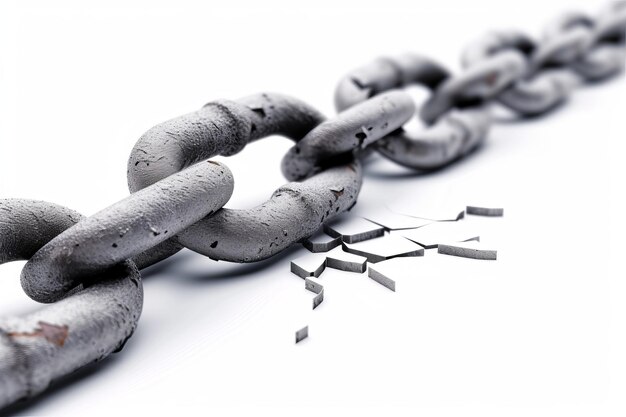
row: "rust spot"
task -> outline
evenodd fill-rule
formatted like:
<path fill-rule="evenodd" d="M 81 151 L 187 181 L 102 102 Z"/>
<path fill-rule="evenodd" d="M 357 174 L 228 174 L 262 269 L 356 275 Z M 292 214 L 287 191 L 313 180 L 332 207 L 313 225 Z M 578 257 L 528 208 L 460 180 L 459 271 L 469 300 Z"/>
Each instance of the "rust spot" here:
<path fill-rule="evenodd" d="M 60 347 L 64 345 L 69 333 L 69 328 L 66 324 L 61 326 L 40 321 L 37 323 L 40 327 L 35 329 L 31 332 L 11 332 L 7 334 L 10 337 L 42 337 L 49 342 Z"/>
<path fill-rule="evenodd" d="M 217 162 L 211 160 L 207 160 L 207 164 L 208 163 L 220 166 L 221 165 Z"/>
<path fill-rule="evenodd" d="M 350 164 L 346 167 L 353 172 L 357 173 L 356 172 L 356 169 L 354 165 L 352 164 Z"/>
<path fill-rule="evenodd" d="M 488 85 L 492 86 L 495 85 L 498 80 L 499 77 L 497 72 L 492 72 L 485 77 L 485 81 Z"/>

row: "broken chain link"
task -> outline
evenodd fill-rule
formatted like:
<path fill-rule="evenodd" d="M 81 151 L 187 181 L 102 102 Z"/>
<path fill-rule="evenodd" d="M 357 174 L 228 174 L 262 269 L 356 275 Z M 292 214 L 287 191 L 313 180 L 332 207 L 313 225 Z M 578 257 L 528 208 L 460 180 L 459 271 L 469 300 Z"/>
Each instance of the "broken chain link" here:
<path fill-rule="evenodd" d="M 410 55 L 379 59 L 349 73 L 339 82 L 334 96 L 338 115 L 328 121 L 315 109 L 300 100 L 279 94 L 259 94 L 233 101 L 221 100 L 209 103 L 197 111 L 157 125 L 143 135 L 132 150 L 128 163 L 128 182 L 131 196 L 87 218 L 69 209 L 48 202 L 14 199 L 0 199 L 0 263 L 27 259 L 21 275 L 23 290 L 36 301 L 54 303 L 28 315 L 0 320 L 0 408 L 43 391 L 51 381 L 121 349 L 136 327 L 142 309 L 143 293 L 139 270 L 166 258 L 185 247 L 219 261 L 250 262 L 266 259 L 314 233 L 324 223 L 355 205 L 362 183 L 361 157 L 368 148 L 401 165 L 420 170 L 439 169 L 471 152 L 485 140 L 491 124 L 490 107 L 495 100 L 521 116 L 542 115 L 564 102 L 578 81 L 599 82 L 624 70 L 626 54 L 626 1 L 608 6 L 595 18 L 579 13 L 564 14 L 551 23 L 539 43 L 519 31 L 492 32 L 468 46 L 462 55 L 463 73 L 453 77 L 443 66 L 425 57 Z M 272 135 L 286 136 L 296 142 L 282 159 L 282 172 L 290 182 L 278 188 L 264 204 L 245 210 L 223 208 L 233 193 L 234 180 L 226 165 L 209 160 L 216 155 L 229 156 L 240 152 L 248 143 Z M 426 127 L 419 133 L 403 128 L 417 109 L 410 96 L 396 89 L 414 84 L 424 86 L 431 94 L 417 114 Z"/>

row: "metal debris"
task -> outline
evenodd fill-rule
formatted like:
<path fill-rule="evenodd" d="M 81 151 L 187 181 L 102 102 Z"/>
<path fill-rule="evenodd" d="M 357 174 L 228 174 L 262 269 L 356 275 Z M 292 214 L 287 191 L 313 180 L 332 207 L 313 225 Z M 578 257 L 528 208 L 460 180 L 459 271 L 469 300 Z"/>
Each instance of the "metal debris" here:
<path fill-rule="evenodd" d="M 396 285 L 395 281 L 390 278 L 378 270 L 378 265 L 370 265 L 368 269 L 368 276 L 380 284 L 395 292 L 395 285 Z"/>
<path fill-rule="evenodd" d="M 362 217 L 374 223 L 384 227 L 387 230 L 401 230 L 417 228 L 433 223 L 433 220 L 426 219 L 402 214 L 396 213 L 385 207 L 382 207 L 377 209 L 362 211 Z"/>
<path fill-rule="evenodd" d="M 476 206 L 466 206 L 466 213 L 472 215 L 484 216 L 495 217 L 502 217 L 504 209 L 502 208 L 492 208 Z"/>
<path fill-rule="evenodd" d="M 436 221 L 438 222 L 447 221 L 457 221 L 463 219 L 465 215 L 465 211 L 466 210 L 452 207 L 408 207 L 405 205 L 400 206 L 390 206 L 389 208 L 392 212 L 409 217 L 428 220 L 432 222 Z"/>
<path fill-rule="evenodd" d="M 324 231 L 334 237 L 339 237 L 344 242 L 351 243 L 355 243 L 371 239 L 382 236 L 384 233 L 384 228 L 365 219 L 349 214 L 344 214 L 337 217 L 324 225 Z"/>
<path fill-rule="evenodd" d="M 440 243 L 438 246 L 438 253 L 448 255 L 484 260 L 497 260 L 497 251 L 492 249 L 483 249 L 478 242 L 458 242 L 456 243 Z"/>
<path fill-rule="evenodd" d="M 326 264 L 326 256 L 319 254 L 308 254 L 291 261 L 291 272 L 304 279 L 310 276 L 317 277 L 324 271 Z"/>
<path fill-rule="evenodd" d="M 415 243 L 403 237 L 391 235 L 390 235 L 353 244 L 347 243 L 342 244 L 344 251 L 366 257 L 368 261 L 374 263 L 397 257 L 420 256 L 424 255 L 424 249 Z"/>
<path fill-rule="evenodd" d="M 322 287 L 322 289 L 319 294 L 318 294 L 313 298 L 312 303 L 312 307 L 313 311 L 315 309 L 323 302 L 324 298 L 324 290 Z"/>
<path fill-rule="evenodd" d="M 344 271 L 360 273 L 366 272 L 367 264 L 367 258 L 347 252 L 343 251 L 342 248 L 336 248 L 327 255 L 326 262 L 327 267 Z"/>
<path fill-rule="evenodd" d="M 321 227 L 315 234 L 307 238 L 302 241 L 303 246 L 313 253 L 327 252 L 335 248 L 340 245 L 341 241 L 341 237 L 332 237 L 325 233 Z"/>
<path fill-rule="evenodd" d="M 465 222 L 436 222 L 421 228 L 410 230 L 402 231 L 401 235 L 410 240 L 422 246 L 427 249 L 437 248 L 438 244 L 442 242 L 455 242 L 478 241 L 480 240 L 479 234 L 469 228 Z"/>
<path fill-rule="evenodd" d="M 295 332 L 295 342 L 296 344 L 307 338 L 308 338 L 308 325 Z"/>
<path fill-rule="evenodd" d="M 324 287 L 320 284 L 316 282 L 309 278 L 305 278 L 305 288 L 310 291 L 316 294 L 313 300 L 312 308 L 314 309 L 322 303 L 324 299 Z"/>

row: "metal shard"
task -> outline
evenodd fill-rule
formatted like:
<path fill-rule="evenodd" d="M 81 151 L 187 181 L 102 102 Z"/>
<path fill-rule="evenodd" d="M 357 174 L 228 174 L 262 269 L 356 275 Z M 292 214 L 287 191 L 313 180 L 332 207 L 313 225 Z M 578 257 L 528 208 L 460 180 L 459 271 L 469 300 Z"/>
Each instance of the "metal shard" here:
<path fill-rule="evenodd" d="M 438 244 L 444 242 L 462 242 L 475 240 L 476 241 L 480 240 L 479 234 L 474 231 L 464 222 L 435 222 L 419 229 L 405 230 L 398 233 L 404 237 L 422 246 L 427 249 L 437 248 Z"/>
<path fill-rule="evenodd" d="M 310 276 L 319 277 L 324 270 L 326 265 L 326 256 L 319 254 L 308 254 L 291 261 L 291 272 L 303 279 Z"/>
<path fill-rule="evenodd" d="M 425 250 L 415 243 L 403 237 L 392 235 L 382 237 L 353 244 L 345 243 L 343 245 L 344 251 L 366 257 L 369 262 L 374 263 L 397 257 L 416 256 L 423 256 Z"/>
<path fill-rule="evenodd" d="M 324 287 L 320 284 L 309 278 L 305 278 L 305 288 L 310 291 L 316 294 L 312 301 L 312 308 L 314 309 L 318 307 L 322 303 L 324 299 Z"/>
<path fill-rule="evenodd" d="M 368 276 L 380 284 L 395 292 L 396 285 L 395 281 L 387 276 L 383 273 L 379 271 L 375 265 L 370 265 L 368 269 Z"/>
<path fill-rule="evenodd" d="M 485 207 L 477 206 L 466 206 L 466 213 L 471 215 L 475 215 L 493 217 L 502 217 L 504 209 L 502 208 Z"/>
<path fill-rule="evenodd" d="M 384 233 L 384 228 L 365 219 L 347 213 L 342 215 L 341 215 L 324 225 L 324 231 L 332 236 L 341 238 L 343 242 L 351 243 L 355 243 L 371 239 L 382 236 Z"/>
<path fill-rule="evenodd" d="M 333 250 L 327 254 L 326 267 L 351 272 L 361 273 L 365 272 L 367 263 L 367 258 L 344 251 L 343 248 L 340 247 Z"/>
<path fill-rule="evenodd" d="M 295 342 L 296 344 L 300 342 L 308 337 L 308 325 L 295 332 Z"/>
<path fill-rule="evenodd" d="M 321 227 L 315 234 L 307 238 L 302 241 L 303 246 L 313 253 L 327 252 L 335 248 L 341 244 L 341 237 L 332 237 L 325 233 Z"/>
<path fill-rule="evenodd" d="M 455 243 L 440 243 L 438 246 L 438 253 L 447 255 L 484 260 L 497 260 L 497 251 L 492 249 L 485 249 L 477 242 L 457 242 Z"/>
<path fill-rule="evenodd" d="M 378 208 L 362 210 L 358 212 L 359 215 L 368 220 L 383 227 L 387 230 L 402 230 L 422 227 L 433 222 L 433 220 L 426 219 L 408 215 L 397 213 L 385 207 L 378 207 Z"/>

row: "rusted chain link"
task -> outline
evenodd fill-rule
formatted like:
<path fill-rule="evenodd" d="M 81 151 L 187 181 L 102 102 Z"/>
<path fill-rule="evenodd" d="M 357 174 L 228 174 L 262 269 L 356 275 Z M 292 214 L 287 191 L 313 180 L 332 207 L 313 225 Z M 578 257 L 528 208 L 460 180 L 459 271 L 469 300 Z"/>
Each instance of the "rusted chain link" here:
<path fill-rule="evenodd" d="M 121 348 L 134 331 L 142 309 L 143 291 L 139 271 L 132 261 L 126 260 L 100 276 L 93 276 L 95 283 L 79 291 L 64 294 L 67 298 L 25 316 L 0 319 L 0 406 L 7 405 L 17 400 L 35 395 L 44 390 L 52 380 L 67 374 L 86 364 L 96 361 Z M 39 201 L 12 199 L 0 201 L 0 263 L 28 259 L 50 240 L 60 233 L 80 222 L 84 217 L 69 209 L 53 204 Z"/>
<path fill-rule="evenodd" d="M 571 12 L 554 20 L 538 42 L 517 31 L 492 32 L 468 46 L 461 61 L 465 71 L 455 76 L 439 64 L 427 58 L 410 54 L 377 60 L 350 72 L 340 81 L 334 96 L 339 115 L 327 121 L 320 112 L 298 99 L 268 92 L 240 99 L 213 101 L 199 110 L 155 126 L 139 138 L 128 160 L 128 184 L 132 195 L 88 218 L 68 209 L 49 203 L 27 200 L 0 200 L 0 262 L 28 260 L 22 271 L 22 287 L 34 300 L 55 303 L 27 316 L 0 320 L 0 407 L 43 391 L 50 381 L 120 349 L 133 332 L 142 309 L 143 293 L 138 270 L 170 256 L 185 246 L 212 259 L 251 263 L 272 256 L 314 232 L 325 222 L 355 205 L 362 183 L 361 155 L 370 148 L 399 164 L 419 170 L 440 168 L 471 152 L 485 140 L 491 124 L 490 107 L 495 100 L 522 116 L 543 114 L 564 102 L 578 79 L 589 82 L 605 79 L 623 70 L 626 56 L 626 1 L 611 5 L 596 17 Z M 234 178 L 225 165 L 209 160 L 216 155 L 229 156 L 240 152 L 248 143 L 272 135 L 282 135 L 296 142 L 282 160 L 282 172 L 290 182 L 277 189 L 267 202 L 248 210 L 224 208 L 233 191 Z M 402 127 L 417 111 L 410 96 L 398 89 L 415 84 L 425 87 L 431 94 L 416 113 L 426 126 L 420 133 Z"/>

